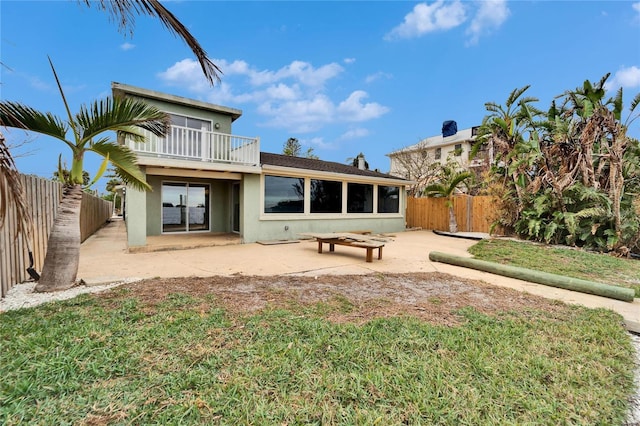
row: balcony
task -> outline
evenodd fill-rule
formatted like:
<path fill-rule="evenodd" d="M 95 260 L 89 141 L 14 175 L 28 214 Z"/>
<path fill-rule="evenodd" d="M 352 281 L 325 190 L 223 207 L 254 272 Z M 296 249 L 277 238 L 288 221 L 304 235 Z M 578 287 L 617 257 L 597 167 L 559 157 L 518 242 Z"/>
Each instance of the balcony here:
<path fill-rule="evenodd" d="M 259 138 L 251 138 L 172 125 L 168 137 L 160 138 L 147 131 L 141 131 L 146 138 L 146 142 L 139 143 L 128 140 L 124 143 L 141 157 L 155 157 L 213 163 L 218 163 L 243 166 L 259 166 L 260 150 L 260 143 Z"/>

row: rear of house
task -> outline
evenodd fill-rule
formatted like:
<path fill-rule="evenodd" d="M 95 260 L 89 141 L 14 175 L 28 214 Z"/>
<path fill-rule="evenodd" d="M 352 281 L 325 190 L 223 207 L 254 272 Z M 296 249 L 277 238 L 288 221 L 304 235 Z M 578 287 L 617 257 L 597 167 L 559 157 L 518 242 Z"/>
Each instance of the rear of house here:
<path fill-rule="evenodd" d="M 129 249 L 147 245 L 147 237 L 172 234 L 236 234 L 242 242 L 295 239 L 301 232 L 326 232 L 367 229 L 376 232 L 397 232 L 405 229 L 406 187 L 410 182 L 400 178 L 339 163 L 260 152 L 260 138 L 232 135 L 232 124 L 243 114 L 240 110 L 176 96 L 118 83 L 111 83 L 114 96 L 129 96 L 142 99 L 171 115 L 172 127 L 168 136 L 162 139 L 149 134 L 145 143 L 121 140 L 137 154 L 138 162 L 153 190 L 145 193 L 127 186 L 125 193 L 125 213 Z"/>

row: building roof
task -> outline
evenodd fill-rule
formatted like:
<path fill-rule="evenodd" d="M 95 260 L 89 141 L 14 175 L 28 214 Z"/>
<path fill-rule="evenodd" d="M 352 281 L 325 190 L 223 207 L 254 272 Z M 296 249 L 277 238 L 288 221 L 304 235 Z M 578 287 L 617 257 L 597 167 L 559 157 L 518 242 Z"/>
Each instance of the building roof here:
<path fill-rule="evenodd" d="M 218 113 L 231 116 L 233 122 L 242 115 L 242 111 L 234 108 L 223 106 L 201 101 L 151 90 L 129 85 L 116 82 L 111 83 L 113 94 L 120 94 L 131 95 L 150 99 L 154 99 L 176 104 Z"/>
<path fill-rule="evenodd" d="M 357 167 L 351 165 L 315 159 L 291 156 L 279 154 L 260 152 L 260 161 L 262 165 L 300 169 L 317 171 L 331 173 L 352 175 L 398 180 L 406 180 L 392 175 L 370 170 L 362 170 Z"/>
<path fill-rule="evenodd" d="M 428 137 L 413 145 L 392 152 L 386 155 L 391 156 L 397 153 L 433 148 L 448 146 L 467 141 L 473 141 L 476 137 L 473 131 L 478 128 L 476 127 L 460 130 L 455 134 L 451 136 L 443 137 L 442 134 L 435 136 Z"/>

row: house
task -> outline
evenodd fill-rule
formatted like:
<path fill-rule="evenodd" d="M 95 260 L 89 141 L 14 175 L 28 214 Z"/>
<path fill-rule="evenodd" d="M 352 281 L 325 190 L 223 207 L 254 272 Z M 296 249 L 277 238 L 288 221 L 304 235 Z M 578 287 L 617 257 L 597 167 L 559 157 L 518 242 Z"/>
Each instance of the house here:
<path fill-rule="evenodd" d="M 246 243 L 264 240 L 288 240 L 298 238 L 298 232 L 329 232 L 367 229 L 376 232 L 397 232 L 405 229 L 405 215 L 406 197 L 404 187 L 411 183 L 404 179 L 339 163 L 260 152 L 260 138 L 233 135 L 232 124 L 243 115 L 240 110 L 118 83 L 112 83 L 113 96 L 127 96 L 142 99 L 170 115 L 172 122 L 170 134 L 162 139 L 147 133 L 147 142 L 139 143 L 129 140 L 120 140 L 136 153 L 138 162 L 153 190 L 146 193 L 127 186 L 125 193 L 126 222 L 129 249 L 145 246 L 149 236 L 180 233 L 208 233 L 212 234 L 235 233 Z"/>
<path fill-rule="evenodd" d="M 459 163 L 461 167 L 471 169 L 480 168 L 489 164 L 489 154 L 483 147 L 474 158 L 470 160 L 470 154 L 478 132 L 479 126 L 458 131 L 456 121 L 444 121 L 441 134 L 426 138 L 415 144 L 387 154 L 390 159 L 390 174 L 396 176 L 412 179 L 419 179 L 422 169 L 437 163 L 444 164 L 449 160 L 453 160 Z"/>

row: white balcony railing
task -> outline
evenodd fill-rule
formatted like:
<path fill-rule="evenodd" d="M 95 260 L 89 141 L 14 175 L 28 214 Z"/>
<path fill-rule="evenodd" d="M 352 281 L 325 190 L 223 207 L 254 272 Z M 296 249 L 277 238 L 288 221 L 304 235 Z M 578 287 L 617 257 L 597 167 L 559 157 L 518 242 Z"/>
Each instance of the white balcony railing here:
<path fill-rule="evenodd" d="M 147 141 L 139 143 L 127 140 L 126 145 L 131 149 L 140 154 L 210 162 L 220 162 L 247 165 L 258 165 L 260 153 L 259 139 L 201 130 L 178 126 L 172 126 L 169 135 L 164 138 L 160 138 L 147 131 L 142 131 Z"/>

